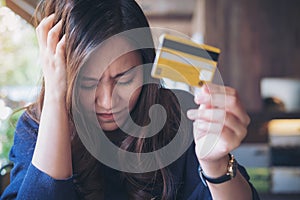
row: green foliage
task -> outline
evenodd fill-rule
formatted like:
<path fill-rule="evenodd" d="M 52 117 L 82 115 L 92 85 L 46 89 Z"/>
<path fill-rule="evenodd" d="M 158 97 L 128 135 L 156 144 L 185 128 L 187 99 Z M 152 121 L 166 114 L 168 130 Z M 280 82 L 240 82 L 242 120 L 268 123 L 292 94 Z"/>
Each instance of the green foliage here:
<path fill-rule="evenodd" d="M 258 192 L 263 193 L 268 193 L 270 189 L 271 180 L 270 179 L 270 169 L 268 168 L 247 168 L 247 171 L 250 177 L 251 177 L 250 180 L 251 182 Z"/>
<path fill-rule="evenodd" d="M 16 112 L 15 112 L 10 116 L 8 120 L 4 121 L 0 129 L 0 136 L 2 145 L 2 149 L 0 149 L 0 160 L 1 160 L 7 163 L 8 162 L 8 158 L 9 152 L 13 143 L 14 134 L 17 121 L 21 115 L 24 111 L 25 110 L 20 110 Z"/>
<path fill-rule="evenodd" d="M 40 72 L 38 65 L 37 59 L 38 55 L 38 48 L 34 28 L 24 20 L 6 7 L 0 7 L 0 72 L 0 87 L 6 85 L 36 85 Z"/>
<path fill-rule="evenodd" d="M 25 85 L 30 86 L 37 85 L 41 74 L 41 71 L 38 65 L 38 47 L 34 28 L 23 19 L 8 8 L 4 6 L 6 1 L 0 0 L 0 89 L 4 86 L 16 86 L 20 85 L 25 86 Z M 0 120 L 0 164 L 8 161 L 8 154 L 12 145 L 16 122 L 22 112 L 16 112 L 8 119 L 4 121 Z M 0 94 L 0 100 L 4 100 L 7 106 L 14 110 L 24 105 L 24 102 L 14 102 L 5 94 Z"/>

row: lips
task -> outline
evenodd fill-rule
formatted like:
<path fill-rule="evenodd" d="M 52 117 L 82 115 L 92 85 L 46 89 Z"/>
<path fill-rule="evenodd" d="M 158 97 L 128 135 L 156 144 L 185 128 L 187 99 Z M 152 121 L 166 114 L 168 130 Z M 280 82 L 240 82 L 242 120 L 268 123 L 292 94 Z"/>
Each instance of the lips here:
<path fill-rule="evenodd" d="M 114 116 L 112 113 L 97 113 L 97 116 L 101 119 L 105 121 L 113 121 L 114 119 L 113 115 Z"/>
<path fill-rule="evenodd" d="M 115 121 L 115 119 L 117 116 L 119 112 L 115 112 L 117 113 L 97 113 L 98 118 L 102 121 L 106 122 Z"/>

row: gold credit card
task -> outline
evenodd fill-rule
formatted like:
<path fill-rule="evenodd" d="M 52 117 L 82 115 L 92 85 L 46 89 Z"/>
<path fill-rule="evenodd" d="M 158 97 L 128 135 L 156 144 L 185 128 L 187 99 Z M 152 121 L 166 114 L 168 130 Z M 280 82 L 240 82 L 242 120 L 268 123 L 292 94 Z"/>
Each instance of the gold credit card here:
<path fill-rule="evenodd" d="M 204 82 L 211 82 L 213 78 L 217 65 L 218 58 L 220 53 L 220 49 L 207 45 L 203 44 L 199 44 L 187 39 L 171 35 L 164 34 L 159 45 L 154 63 L 151 74 L 155 78 L 168 78 L 174 81 L 182 82 L 186 83 L 191 86 L 202 86 Z"/>

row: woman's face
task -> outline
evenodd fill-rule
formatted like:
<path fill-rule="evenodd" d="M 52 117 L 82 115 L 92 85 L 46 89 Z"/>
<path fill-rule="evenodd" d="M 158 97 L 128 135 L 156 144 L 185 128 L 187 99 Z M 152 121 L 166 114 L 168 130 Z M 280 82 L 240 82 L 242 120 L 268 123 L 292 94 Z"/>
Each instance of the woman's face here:
<path fill-rule="evenodd" d="M 86 112 L 88 112 L 88 116 L 96 116 L 99 124 L 104 131 L 112 131 L 118 129 L 118 127 L 123 125 L 128 117 L 130 112 L 135 106 L 140 95 L 143 81 L 142 59 L 140 53 L 137 51 L 128 51 L 132 47 L 122 38 L 114 40 L 110 45 L 105 45 L 97 50 L 90 56 L 79 77 L 80 77 L 80 101 Z M 125 52 L 129 52 L 118 57 L 119 52 Z"/>

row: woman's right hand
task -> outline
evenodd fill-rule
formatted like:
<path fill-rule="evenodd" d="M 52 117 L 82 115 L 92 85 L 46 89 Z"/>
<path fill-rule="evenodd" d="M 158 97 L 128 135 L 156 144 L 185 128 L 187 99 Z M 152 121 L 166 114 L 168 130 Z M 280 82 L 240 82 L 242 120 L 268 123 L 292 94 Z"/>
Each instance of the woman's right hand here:
<path fill-rule="evenodd" d="M 67 85 L 66 84 L 66 73 L 65 48 L 65 37 L 59 38 L 62 27 L 62 23 L 61 21 L 54 25 L 54 20 L 55 16 L 52 14 L 41 21 L 36 30 L 40 51 L 40 56 L 45 84 L 45 90 L 43 106 L 40 119 L 38 135 L 32 161 L 33 165 L 43 172 L 56 179 L 64 179 L 70 177 L 72 173 L 71 138 L 65 98 Z"/>
<path fill-rule="evenodd" d="M 66 72 L 65 49 L 65 34 L 60 40 L 59 36 L 61 32 L 62 26 L 62 21 L 60 21 L 54 25 L 55 14 L 53 14 L 43 19 L 37 27 L 36 30 L 37 37 L 40 50 L 40 61 L 42 68 L 45 84 L 45 97 L 49 97 L 57 98 L 60 100 L 64 100 L 66 91 Z"/>

